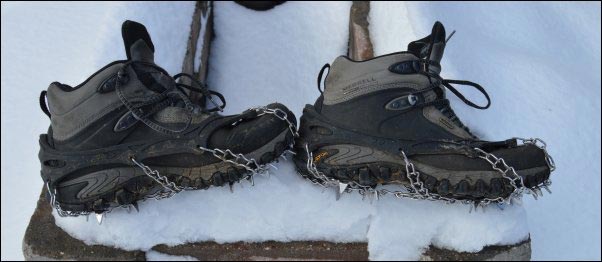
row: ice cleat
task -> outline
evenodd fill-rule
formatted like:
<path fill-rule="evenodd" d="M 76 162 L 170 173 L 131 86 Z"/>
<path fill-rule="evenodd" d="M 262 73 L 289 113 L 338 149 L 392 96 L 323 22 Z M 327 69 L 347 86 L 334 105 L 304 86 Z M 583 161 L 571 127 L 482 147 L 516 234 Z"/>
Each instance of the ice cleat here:
<path fill-rule="evenodd" d="M 250 109 L 238 115 L 223 116 L 218 113 L 225 105 L 224 97 L 188 75 L 180 74 L 173 77 L 154 63 L 154 47 L 146 28 L 141 24 L 127 20 L 121 28 L 128 60 L 111 62 L 75 88 L 55 81 L 40 97 L 41 109 L 51 118 L 51 124 L 48 133 L 40 136 L 39 158 L 42 166 L 41 175 L 47 187 L 51 203 L 61 216 L 76 216 L 94 212 L 98 214 L 119 206 L 137 208 L 137 201 L 149 198 L 164 198 L 187 189 L 200 189 L 231 184 L 265 170 L 267 164 L 275 160 L 292 146 L 296 132 L 296 118 L 285 106 L 276 103 L 263 107 Z M 194 104 L 189 98 L 189 92 L 200 92 L 207 103 Z M 182 77 L 192 78 L 193 85 L 186 85 L 175 81 Z"/>
<path fill-rule="evenodd" d="M 441 67 L 440 63 L 447 40 L 444 26 L 438 22 L 433 27 L 431 35 L 410 43 L 407 51 L 380 56 L 366 61 L 354 61 L 345 56 L 338 57 L 331 66 L 326 64 L 318 76 L 318 90 L 325 69 L 331 67 L 326 77 L 324 90 L 314 105 L 306 105 L 302 114 L 296 149 L 295 163 L 300 173 L 315 183 L 341 188 L 340 184 L 344 184 L 347 191 L 359 190 L 365 195 L 366 191 L 378 191 L 379 195 L 392 193 L 399 197 L 467 202 L 480 204 L 507 203 L 525 193 L 540 193 L 539 187 L 549 186 L 549 177 L 555 166 L 541 139 L 524 139 L 516 138 L 492 142 L 479 139 L 458 119 L 446 98 L 446 88 L 468 105 L 480 109 L 487 109 L 490 104 L 489 96 L 481 86 L 473 82 L 443 79 L 440 75 Z M 487 105 L 478 105 L 466 99 L 452 84 L 472 86 L 487 98 Z M 379 189 L 379 185 L 398 185 L 400 190 Z"/>

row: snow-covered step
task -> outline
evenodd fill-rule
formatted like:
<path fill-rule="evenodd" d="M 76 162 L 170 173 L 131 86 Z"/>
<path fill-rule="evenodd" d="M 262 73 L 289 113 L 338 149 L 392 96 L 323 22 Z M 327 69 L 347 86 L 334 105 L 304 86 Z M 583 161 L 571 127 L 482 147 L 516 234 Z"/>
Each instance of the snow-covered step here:
<path fill-rule="evenodd" d="M 235 202 L 245 205 L 254 205 L 259 212 L 251 214 L 245 212 L 242 207 L 231 207 L 240 210 L 232 213 L 223 207 L 222 199 L 226 198 L 218 188 L 210 192 L 195 192 L 197 201 L 218 202 L 218 212 L 230 214 L 234 217 L 255 216 L 250 218 L 270 224 L 267 229 L 281 228 L 280 232 L 268 232 L 262 229 L 226 236 L 226 242 L 215 232 L 226 232 L 217 230 L 207 234 L 203 231 L 193 230 L 188 217 L 201 216 L 212 216 L 204 211 L 193 210 L 177 211 L 171 217 L 143 211 L 137 223 L 150 222 L 154 219 L 181 219 L 180 228 L 174 228 L 177 232 L 166 237 L 162 235 L 161 240 L 147 246 L 124 247 L 123 239 L 116 239 L 132 233 L 127 230 L 134 230 L 130 221 L 122 218 L 124 214 L 109 214 L 107 219 L 123 222 L 123 230 L 105 229 L 100 228 L 98 232 L 106 238 L 96 238 L 90 236 L 99 236 L 91 229 L 87 234 L 73 235 L 87 240 L 79 240 L 57 227 L 49 205 L 42 194 L 35 212 L 30 221 L 23 243 L 23 251 L 26 259 L 32 260 L 36 259 L 119 260 L 140 260 L 157 258 L 157 254 L 182 258 L 195 258 L 201 260 L 258 260 L 309 259 L 366 260 L 378 253 L 389 252 L 403 248 L 404 240 L 424 231 L 424 235 L 433 235 L 429 228 L 423 229 L 415 225 L 425 225 L 418 221 L 428 217 L 428 209 L 437 210 L 441 217 L 453 218 L 451 223 L 445 225 L 449 230 L 437 235 L 423 243 L 426 248 L 422 249 L 410 240 L 407 246 L 416 246 L 415 250 L 424 250 L 420 260 L 528 260 L 531 256 L 530 238 L 512 245 L 486 246 L 476 253 L 458 252 L 429 245 L 431 242 L 455 247 L 474 248 L 474 243 L 467 245 L 458 244 L 451 240 L 468 240 L 469 233 L 478 232 L 489 237 L 505 230 L 511 223 L 500 225 L 501 230 L 479 231 L 486 223 L 474 221 L 492 219 L 493 223 L 497 220 L 495 215 L 467 214 L 468 210 L 457 212 L 461 207 L 455 206 L 456 210 L 425 203 L 412 210 L 413 202 L 404 203 L 410 208 L 394 204 L 392 198 L 369 206 L 359 201 L 351 203 L 356 196 L 347 196 L 341 201 L 329 206 L 325 202 L 335 201 L 334 197 L 321 200 L 320 193 L 305 181 L 299 180 L 286 163 L 280 163 L 282 168 L 269 180 L 259 182 L 263 184 L 255 187 L 251 193 L 243 192 L 239 195 L 233 195 L 240 200 Z M 233 73 L 223 65 L 244 65 L 239 59 L 250 59 L 241 56 L 231 57 L 233 49 L 230 45 L 234 42 L 244 43 L 251 52 L 263 54 L 261 61 L 278 61 L 284 57 L 300 58 L 293 61 L 303 64 L 301 59 L 309 54 L 303 50 L 290 55 L 286 52 L 267 52 L 266 49 L 279 48 L 278 44 L 271 46 L 269 42 L 253 43 L 258 39 L 264 38 L 275 32 L 283 39 L 280 46 L 306 48 L 316 43 L 306 43 L 299 41 L 287 46 L 286 41 L 293 41 L 300 36 L 284 34 L 288 29 L 285 25 L 268 28 L 262 16 L 269 17 L 269 13 L 246 13 L 231 4 L 220 4 L 222 23 L 237 16 L 228 16 L 227 20 L 225 14 L 246 15 L 252 27 L 260 28 L 264 35 L 242 34 L 250 30 L 241 24 L 232 24 L 224 28 L 232 31 L 221 31 L 218 24 L 217 36 L 223 39 L 217 47 L 216 61 L 212 65 L 214 73 L 223 74 Z M 197 3 L 193 16 L 191 33 L 187 43 L 187 52 L 181 69 L 185 72 L 196 74 L 203 81 L 207 79 L 210 40 L 213 34 L 211 25 L 213 8 L 210 2 L 202 1 Z M 266 201 L 266 192 L 271 192 L 270 197 L 280 199 L 291 198 L 291 205 L 299 204 L 292 199 L 316 198 L 302 204 L 325 210 L 324 216 L 333 215 L 330 219 L 338 220 L 342 218 L 356 221 L 351 223 L 352 231 L 345 228 L 329 228 L 328 218 L 318 218 L 305 214 L 310 222 L 298 227 L 308 227 L 303 232 L 291 230 L 300 214 L 290 210 L 280 213 L 280 219 L 289 222 L 275 222 L 268 217 L 270 212 L 274 212 L 274 207 L 253 202 L 253 200 Z M 348 53 L 353 59 L 364 60 L 373 57 L 374 51 L 370 38 L 368 13 L 370 9 L 370 3 L 355 2 L 340 13 L 349 17 L 349 48 Z M 346 47 L 347 35 L 344 39 L 329 38 L 325 43 L 338 45 L 327 52 L 336 53 Z M 465 232 L 450 233 L 462 229 L 455 220 L 467 219 L 477 225 Z M 241 73 L 238 82 L 243 82 L 247 78 L 253 78 L 251 73 L 253 68 L 249 66 L 233 72 Z M 301 23 L 302 19 L 292 20 L 291 28 L 307 33 L 307 28 L 316 28 Z M 170 204 L 152 202 L 146 207 L 160 211 L 171 211 Z M 59 225 L 72 234 L 78 226 L 85 226 L 79 221 L 73 221 L 71 225 L 63 221 Z M 274 65 L 265 66 L 280 71 L 274 73 L 275 80 L 288 80 L 282 75 L 292 75 Z M 288 88 L 291 94 L 309 81 L 298 81 L 302 77 L 293 77 L 294 85 Z M 518 228 L 521 224 L 521 212 L 514 210 L 496 216 L 502 218 L 507 216 L 513 219 L 512 211 L 516 215 Z M 323 62 L 333 55 L 323 51 L 315 51 L 321 54 L 311 59 Z M 310 102 L 305 99 L 315 95 L 305 93 L 301 99 L 289 100 L 290 104 Z M 161 229 L 149 226 L 148 233 L 138 239 L 161 233 Z M 182 244 L 187 238 L 177 236 L 189 232 L 196 232 L 195 236 L 188 236 L 192 243 Z M 238 89 L 230 89 L 231 97 L 238 99 L 245 96 L 236 93 L 244 90 Z M 350 217 L 344 211 L 346 206 L 356 210 L 355 214 Z M 292 11 L 288 4 L 297 6 L 297 2 L 281 5 L 287 13 Z M 516 233 L 509 234 L 510 243 L 515 243 Z M 411 217 L 403 222 L 398 219 L 401 215 Z M 228 223 L 222 221 L 212 226 L 221 227 Z M 263 228 L 257 221 L 250 221 L 249 226 L 258 225 Z M 325 34 L 310 35 L 320 40 Z M 206 239 L 217 239 L 227 243 L 217 243 Z M 495 241 L 482 236 L 479 241 Z M 263 94 L 279 91 L 269 88 Z M 272 93 L 270 98 L 286 97 Z M 384 233 L 393 231 L 398 235 L 390 236 Z M 308 71 L 295 67 L 290 71 Z M 251 85 L 245 88 L 252 89 L 262 85 Z M 235 37 L 234 30 L 245 37 Z M 223 81 L 218 78 L 213 80 L 220 85 Z M 309 226 L 312 220 L 316 222 L 316 227 Z M 193 201 L 189 201 L 181 206 L 189 206 Z M 403 211 L 416 211 L 416 215 Z M 130 249 L 134 251 L 126 251 L 117 247 Z M 271 239 L 279 239 L 282 241 L 266 241 Z M 190 193 L 188 200 L 195 197 Z M 172 241 L 166 245 L 163 240 Z M 362 231 L 368 226 L 369 232 Z M 286 240 L 282 240 L 281 235 L 285 235 Z M 213 223 L 217 222 L 210 219 L 205 219 Z M 326 222 L 325 225 L 317 225 L 321 222 Z M 322 192 L 323 196 L 331 192 Z M 330 241 L 312 241 L 317 239 Z M 239 108 L 245 103 L 238 103 Z M 254 99 L 260 98 L 256 93 Z M 286 63 L 275 63 L 282 66 Z M 310 38 L 309 42 L 317 40 Z M 238 230 L 233 226 L 232 231 Z M 325 228 L 331 232 L 324 232 Z"/>
<path fill-rule="evenodd" d="M 157 253 L 173 256 L 178 259 L 184 257 L 202 260 L 343 260 L 347 261 L 368 260 L 368 244 L 365 242 L 337 243 L 325 241 L 296 241 L 286 242 L 272 241 L 252 243 L 240 242 L 219 244 L 211 241 L 207 241 L 170 246 L 161 244 L 157 245 L 146 251 L 140 250 L 127 251 L 119 248 L 101 245 L 89 245 L 78 239 L 72 237 L 57 226 L 51 208 L 46 199 L 46 189 L 43 189 L 23 240 L 23 253 L 26 260 L 143 260 L 155 258 Z M 419 259 L 424 261 L 455 260 L 463 260 L 522 261 L 531 259 L 530 238 L 520 243 L 512 245 L 496 246 L 487 246 L 482 251 L 475 253 L 459 252 L 438 248 L 431 245 Z M 90 220 L 96 219 L 91 216 Z"/>

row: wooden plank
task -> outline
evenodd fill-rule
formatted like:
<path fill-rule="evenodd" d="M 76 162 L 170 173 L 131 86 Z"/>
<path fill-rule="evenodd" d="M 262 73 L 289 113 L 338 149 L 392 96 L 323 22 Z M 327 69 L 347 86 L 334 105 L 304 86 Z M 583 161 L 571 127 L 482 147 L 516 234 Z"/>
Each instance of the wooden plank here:
<path fill-rule="evenodd" d="M 374 57 L 373 46 L 370 38 L 368 17 L 370 10 L 370 1 L 353 1 L 350 11 L 349 26 L 349 43 L 348 56 L 352 59 L 358 61 L 366 60 Z"/>
<path fill-rule="evenodd" d="M 196 3 L 190 28 L 190 35 L 187 44 L 187 48 L 182 67 L 182 72 L 190 74 L 194 76 L 203 83 L 207 81 L 209 55 L 211 43 L 213 36 L 213 22 L 212 1 L 197 1 Z M 193 92 L 190 95 L 192 101 L 198 103 L 204 104 L 201 94 Z M 190 85 L 192 81 L 186 78 L 182 78 L 182 83 Z"/>

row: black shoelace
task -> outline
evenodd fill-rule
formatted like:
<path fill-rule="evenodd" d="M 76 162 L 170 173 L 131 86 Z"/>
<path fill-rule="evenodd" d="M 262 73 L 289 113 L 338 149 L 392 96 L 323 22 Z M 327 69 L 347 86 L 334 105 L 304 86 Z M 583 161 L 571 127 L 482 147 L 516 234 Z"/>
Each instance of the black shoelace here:
<path fill-rule="evenodd" d="M 447 117 L 458 126 L 466 131 L 473 136 L 468 127 L 463 124 L 451 107 L 448 99 L 444 97 L 444 88 L 446 88 L 466 104 L 471 107 L 483 110 L 489 108 L 491 101 L 490 97 L 483 87 L 476 83 L 470 81 L 462 80 L 443 79 L 441 76 L 429 70 L 428 61 L 422 60 L 421 62 L 425 64 L 424 69 L 422 73 L 428 77 L 431 85 L 430 87 L 414 93 L 415 94 L 424 93 L 430 91 L 434 91 L 437 96 L 437 98 L 433 101 L 422 104 L 422 106 L 434 105 L 441 113 Z M 478 90 L 487 100 L 487 104 L 484 106 L 478 105 L 468 99 L 451 84 L 471 86 Z"/>
<path fill-rule="evenodd" d="M 150 128 L 158 132 L 170 135 L 180 133 L 186 130 L 190 127 L 195 109 L 200 107 L 192 103 L 189 97 L 183 89 L 187 89 L 193 92 L 201 93 L 204 97 L 209 99 L 216 107 L 209 109 L 204 107 L 200 109 L 204 113 L 210 113 L 218 111 L 222 111 L 225 106 L 225 98 L 220 93 L 209 90 L 207 86 L 188 74 L 184 73 L 180 73 L 173 77 L 174 84 L 166 87 L 164 91 L 158 94 L 150 96 L 135 104 L 131 103 L 123 94 L 122 89 L 122 82 L 127 82 L 126 68 L 135 63 L 151 67 L 158 70 L 158 72 L 170 76 L 164 69 L 152 63 L 136 61 L 129 61 L 122 67 L 118 73 L 115 89 L 121 101 L 137 120 L 141 121 Z M 187 119 L 185 126 L 179 129 L 170 129 L 152 121 L 149 117 L 167 107 L 176 106 L 178 102 L 182 102 L 185 109 Z M 198 87 L 175 82 L 183 76 L 188 77 L 194 83 L 198 85 Z M 218 105 L 212 98 L 213 94 L 221 100 L 222 104 Z M 150 106 L 150 109 L 144 107 Z"/>
<path fill-rule="evenodd" d="M 444 115 L 459 127 L 467 131 L 471 136 L 475 137 L 470 131 L 468 127 L 465 126 L 457 116 L 451 107 L 449 100 L 445 98 L 444 88 L 448 89 L 466 104 L 477 109 L 487 109 L 491 103 L 490 97 L 482 86 L 473 82 L 462 80 L 458 80 L 444 79 L 435 72 L 430 70 L 429 71 L 430 63 L 438 64 L 438 63 L 424 59 L 413 61 L 405 61 L 416 63 L 415 73 L 420 73 L 427 76 L 430 83 L 430 87 L 407 94 L 409 107 L 401 111 L 408 111 L 418 107 L 420 108 L 433 105 Z M 453 84 L 472 86 L 483 94 L 487 100 L 487 105 L 483 106 L 478 105 L 469 100 L 460 92 L 451 85 Z M 321 87 L 322 77 L 325 70 L 330 68 L 330 64 L 325 64 L 318 74 L 317 83 L 318 90 L 323 94 L 323 90 Z M 434 91 L 437 97 L 434 101 L 427 102 L 424 94 L 430 91 Z"/>
<path fill-rule="evenodd" d="M 449 90 L 466 104 L 474 108 L 483 110 L 489 108 L 491 101 L 489 96 L 483 87 L 476 83 L 470 81 L 462 80 L 443 79 L 439 74 L 430 70 L 431 63 L 438 63 L 434 61 L 430 61 L 429 59 L 431 55 L 434 44 L 432 41 L 428 46 L 428 50 L 426 54 L 426 59 L 421 59 L 420 63 L 422 64 L 422 73 L 428 77 L 431 87 L 420 91 L 419 92 L 434 90 L 437 96 L 437 99 L 429 104 L 435 105 L 438 110 L 458 126 L 468 132 L 471 136 L 475 137 L 470 131 L 468 127 L 463 124 L 451 107 L 448 99 L 444 97 L 445 92 L 444 92 L 443 88 L 447 88 Z M 483 94 L 487 100 L 487 104 L 484 106 L 480 106 L 467 99 L 462 93 L 452 86 L 452 84 L 464 85 L 473 87 Z M 454 31 L 446 38 L 445 43 L 454 35 L 455 31 Z"/>
<path fill-rule="evenodd" d="M 180 133 L 188 129 L 191 125 L 194 112 L 198 109 L 203 113 L 211 113 L 223 110 L 226 104 L 224 96 L 216 91 L 210 90 L 207 85 L 198 80 L 192 75 L 184 73 L 180 73 L 171 78 L 174 82 L 167 87 L 163 86 L 164 90 L 153 95 L 131 101 L 124 95 L 123 90 L 125 84 L 130 80 L 125 69 L 135 64 L 151 67 L 159 72 L 151 72 L 170 76 L 165 70 L 153 63 L 137 61 L 127 61 L 118 72 L 114 84 L 115 91 L 123 104 L 130 112 L 135 119 L 141 121 L 150 128 L 158 132 L 170 135 Z M 183 128 L 176 129 L 171 129 L 151 120 L 151 116 L 167 107 L 173 107 L 175 106 L 184 108 L 186 113 L 186 122 Z M 202 107 L 192 102 L 184 90 L 185 89 L 202 94 L 202 99 L 207 99 L 215 106 L 212 108 Z M 46 91 L 42 91 L 39 100 L 42 111 L 49 117 L 52 117 L 46 103 Z M 186 77 L 190 79 L 194 85 L 189 85 L 177 82 L 181 77 Z M 213 98 L 214 96 L 218 97 L 221 103 L 219 105 Z"/>

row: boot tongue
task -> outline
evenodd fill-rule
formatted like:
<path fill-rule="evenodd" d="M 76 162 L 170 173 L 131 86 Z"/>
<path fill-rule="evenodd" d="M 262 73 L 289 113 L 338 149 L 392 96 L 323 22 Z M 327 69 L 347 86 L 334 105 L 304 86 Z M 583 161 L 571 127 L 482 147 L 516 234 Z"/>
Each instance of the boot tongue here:
<path fill-rule="evenodd" d="M 446 34 L 444 26 L 438 20 L 433 26 L 432 31 L 430 35 L 421 39 L 411 42 L 408 46 L 408 51 L 420 58 L 426 59 L 440 63 L 444 51 L 445 45 L 445 40 Z"/>
<path fill-rule="evenodd" d="M 138 61 L 148 63 L 154 65 L 154 46 L 147 30 L 144 25 L 134 21 L 126 20 L 122 26 L 122 35 L 127 57 L 129 61 Z M 174 85 L 173 79 L 163 71 L 148 64 L 136 64 L 135 62 L 132 66 L 137 75 L 139 80 L 148 88 L 157 92 L 162 92 Z"/>
<path fill-rule="evenodd" d="M 122 35 L 124 42 L 126 53 L 128 60 L 137 61 L 141 61 L 150 63 L 154 63 L 154 46 L 151 40 L 150 36 L 145 27 L 145 26 L 137 22 L 126 20 L 122 25 Z"/>
<path fill-rule="evenodd" d="M 433 26 L 432 31 L 430 35 L 419 40 L 411 42 L 408 46 L 408 51 L 422 59 L 426 59 L 440 63 L 443 55 L 446 43 L 446 34 L 444 26 L 438 20 Z M 471 136 L 475 137 L 466 126 L 462 123 L 453 110 L 449 105 L 437 105 L 436 107 L 441 113 L 447 117 L 457 126 L 464 129 Z M 436 95 L 441 98 L 445 98 L 445 88 L 436 91 Z M 436 66 L 440 68 L 440 65 Z"/>

